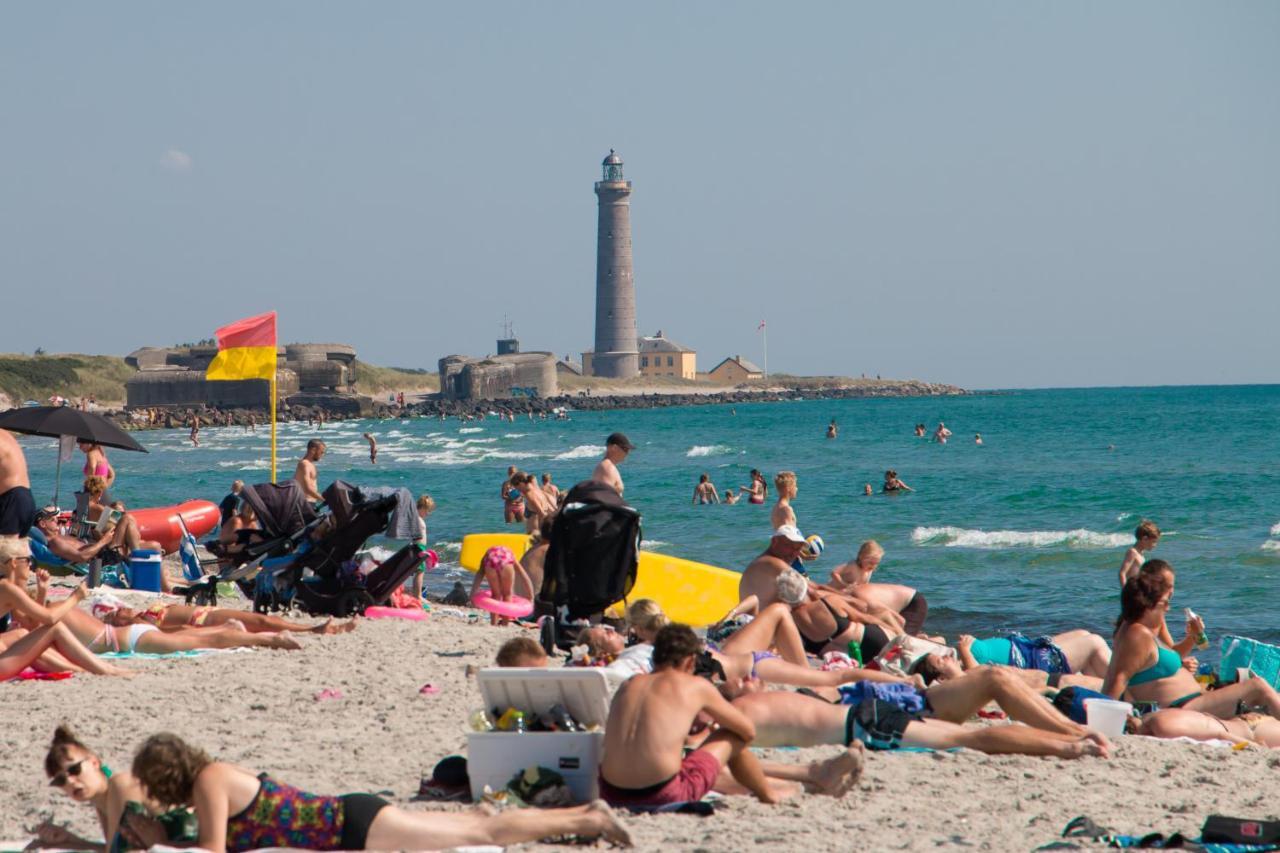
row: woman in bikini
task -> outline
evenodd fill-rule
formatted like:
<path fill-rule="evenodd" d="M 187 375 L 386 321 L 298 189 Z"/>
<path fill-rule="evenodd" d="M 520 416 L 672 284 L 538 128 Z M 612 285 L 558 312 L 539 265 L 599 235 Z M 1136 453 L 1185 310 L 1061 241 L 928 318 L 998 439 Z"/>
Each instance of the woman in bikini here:
<path fill-rule="evenodd" d="M 767 494 L 767 486 L 761 473 L 756 469 L 752 469 L 750 473 L 751 481 L 750 485 L 740 487 L 740 492 L 748 494 L 748 503 L 752 504 L 763 505 L 765 502 Z"/>
<path fill-rule="evenodd" d="M 315 795 L 239 766 L 212 760 L 207 754 L 172 734 L 158 734 L 147 739 L 137 752 L 131 768 L 148 796 L 166 806 L 192 806 L 200 824 L 197 847 L 217 853 L 265 848 L 287 848 L 325 850 L 417 850 L 479 845 L 505 846 L 561 835 L 601 837 L 625 847 L 631 844 L 629 833 L 603 801 L 571 808 L 510 810 L 497 814 L 405 811 L 371 794 Z M 296 818 L 303 812 L 310 817 L 305 822 Z"/>
<path fill-rule="evenodd" d="M 849 598 L 836 593 L 816 591 L 814 598 L 810 599 L 807 579 L 797 572 L 789 571 L 780 575 L 777 581 L 778 599 L 792 607 L 792 616 L 801 636 L 805 652 L 817 658 L 830 651 L 848 652 L 849 646 L 856 642 L 861 661 L 872 661 L 898 632 L 891 633 L 881 624 L 856 607 Z"/>
<path fill-rule="evenodd" d="M 301 645 L 289 632 L 267 633 L 250 633 L 233 624 L 204 628 L 187 627 L 163 632 L 154 624 L 138 623 L 123 625 L 110 625 L 81 610 L 72 609 L 64 617 L 65 626 L 91 651 L 97 654 L 114 653 L 131 653 L 165 654 L 206 649 L 223 649 L 245 647 L 263 647 L 292 650 L 300 649 Z"/>
<path fill-rule="evenodd" d="M 1155 708 L 1182 708 L 1205 713 L 1223 720 L 1235 718 L 1243 707 L 1259 707 L 1268 715 L 1280 719 L 1280 695 L 1263 679 L 1253 678 L 1207 692 L 1183 666 L 1181 655 L 1159 641 L 1159 631 L 1174 592 L 1173 572 L 1145 568 L 1126 583 L 1121 594 L 1121 612 L 1113 642 L 1114 651 L 1101 691 L 1114 698 L 1127 696 L 1136 703 L 1144 703 Z"/>
<path fill-rule="evenodd" d="M 106 843 L 78 836 L 63 827 L 47 822 L 35 828 L 36 839 L 44 846 L 78 849 L 104 849 L 109 853 L 121 853 L 125 850 L 146 849 L 158 844 L 188 847 L 196 840 L 194 815 L 184 809 L 166 813 L 160 805 L 148 799 L 134 776 L 126 771 L 113 771 L 64 724 L 57 727 L 45 761 L 45 771 L 51 786 L 60 790 L 75 802 L 90 804 L 94 809 Z"/>
<path fill-rule="evenodd" d="M 141 611 L 126 606 L 95 608 L 93 613 L 105 624 L 118 627 L 140 624 L 149 624 L 168 632 L 189 628 L 209 628 L 230 625 L 252 633 L 298 632 L 330 635 L 349 632 L 356 629 L 355 620 L 335 624 L 331 617 L 319 625 L 296 622 L 273 615 L 235 609 L 171 604 L 156 602 Z"/>
<path fill-rule="evenodd" d="M 96 443 L 87 441 L 78 441 L 77 446 L 85 455 L 85 463 L 83 467 L 83 473 L 85 477 L 95 476 L 102 477 L 105 483 L 105 488 L 109 489 L 115 483 L 116 473 L 110 463 L 102 446 Z"/>
<path fill-rule="evenodd" d="M 46 607 L 42 600 L 34 599 L 26 592 L 30 571 L 30 553 L 25 539 L 3 538 L 0 542 L 0 681 L 16 677 L 28 666 L 47 672 L 76 671 L 102 675 L 134 675 L 129 671 L 100 660 L 82 643 L 63 621 L 87 595 L 84 585 L 77 586 L 67 598 L 52 607 Z M 42 599 L 48 577 L 46 573 L 38 583 L 37 599 Z"/>

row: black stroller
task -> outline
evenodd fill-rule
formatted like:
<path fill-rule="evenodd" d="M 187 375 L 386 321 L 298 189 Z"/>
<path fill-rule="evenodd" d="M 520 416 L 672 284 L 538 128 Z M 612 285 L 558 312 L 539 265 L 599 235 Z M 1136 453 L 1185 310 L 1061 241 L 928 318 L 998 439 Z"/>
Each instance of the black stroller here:
<path fill-rule="evenodd" d="M 343 617 L 362 613 L 367 606 L 384 603 L 397 586 L 403 583 L 423 559 L 423 550 L 416 544 L 407 545 L 364 578 L 351 562 L 370 537 L 387 531 L 389 517 L 406 502 L 398 491 L 388 496 L 366 499 L 358 488 L 337 480 L 323 493 L 327 512 L 318 515 L 294 481 L 278 484 L 262 484 L 244 487 L 241 497 L 253 507 L 261 529 L 241 532 L 242 541 L 222 555 L 231 567 L 181 591 L 191 603 L 216 603 L 216 583 L 233 580 L 253 602 L 255 611 L 285 610 L 295 606 L 311 614 Z"/>

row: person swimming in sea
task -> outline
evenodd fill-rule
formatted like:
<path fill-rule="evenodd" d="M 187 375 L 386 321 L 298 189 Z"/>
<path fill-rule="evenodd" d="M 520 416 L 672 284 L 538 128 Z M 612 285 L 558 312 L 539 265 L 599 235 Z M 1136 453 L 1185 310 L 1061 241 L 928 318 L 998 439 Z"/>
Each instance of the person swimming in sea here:
<path fill-rule="evenodd" d="M 730 487 L 724 494 L 723 503 L 727 505 L 734 505 L 739 502 L 738 493 L 734 488 Z"/>
<path fill-rule="evenodd" d="M 934 433 L 933 438 L 934 441 L 941 444 L 945 444 L 947 440 L 952 434 L 951 430 L 945 427 L 944 423 L 940 421 Z"/>
<path fill-rule="evenodd" d="M 980 433 L 976 433 L 975 436 L 975 445 L 982 446 L 984 443 Z"/>
<path fill-rule="evenodd" d="M 836 439 L 838 435 L 838 428 L 836 420 L 833 418 L 828 425 L 826 431 L 826 439 Z"/>
<path fill-rule="evenodd" d="M 910 492 L 914 490 L 899 478 L 895 470 L 890 469 L 885 472 L 884 483 L 882 489 L 883 493 L 889 494 L 901 492 Z"/>

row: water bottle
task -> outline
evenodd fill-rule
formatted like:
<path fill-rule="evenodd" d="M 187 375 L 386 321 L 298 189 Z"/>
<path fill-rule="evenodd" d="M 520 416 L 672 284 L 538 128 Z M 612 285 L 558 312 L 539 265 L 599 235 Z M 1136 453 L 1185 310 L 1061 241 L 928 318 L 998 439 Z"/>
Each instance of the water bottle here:
<path fill-rule="evenodd" d="M 1196 638 L 1194 647 L 1203 650 L 1209 648 L 1209 641 L 1207 633 L 1202 629 Z M 1190 608 L 1184 608 L 1184 614 L 1187 620 L 1199 618 Z"/>

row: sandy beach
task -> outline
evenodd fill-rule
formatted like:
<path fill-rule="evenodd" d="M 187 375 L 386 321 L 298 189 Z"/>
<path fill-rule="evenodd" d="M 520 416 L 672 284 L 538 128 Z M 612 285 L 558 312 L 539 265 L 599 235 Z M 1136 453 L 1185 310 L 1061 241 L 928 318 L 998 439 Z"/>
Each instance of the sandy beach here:
<path fill-rule="evenodd" d="M 464 808 L 412 802 L 421 777 L 444 755 L 465 752 L 467 712 L 479 706 L 479 694 L 466 667 L 488 665 L 501 642 L 521 629 L 474 625 L 438 610 L 423 622 L 363 619 L 354 633 L 332 636 L 301 635 L 304 650 L 219 653 L 181 659 L 127 661 L 141 675 L 130 680 L 79 675 L 60 682 L 11 682 L 0 687 L 0 712 L 8 722 L 3 739 L 4 773 L 0 775 L 0 840 L 28 838 L 26 829 L 47 816 L 93 838 L 99 832 L 92 812 L 47 786 L 41 765 L 54 725 L 66 720 L 113 766 L 128 767 L 133 750 L 147 734 L 173 730 L 215 755 L 319 792 L 377 791 L 406 808 Z M 751 845 L 820 850 L 910 850 L 945 846 L 1022 852 L 1056 840 L 1068 820 L 1082 814 L 1121 833 L 1180 832 L 1195 836 L 1207 814 L 1276 818 L 1280 806 L 1280 751 L 1239 750 L 1126 736 L 1117 743 L 1113 759 L 1061 760 L 973 753 L 870 753 L 862 783 L 842 801 L 810 795 L 770 808 L 745 797 L 731 797 L 712 818 L 667 815 L 626 818 L 640 849 L 737 851 Z M 805 761 L 836 753 L 837 747 L 806 750 L 763 750 L 762 755 L 780 761 Z M 343 698 L 318 701 L 313 696 L 327 687 L 341 691 Z M 441 687 L 439 694 L 425 698 L 417 692 L 428 681 Z"/>

